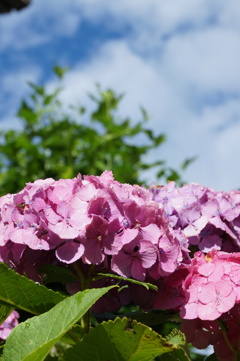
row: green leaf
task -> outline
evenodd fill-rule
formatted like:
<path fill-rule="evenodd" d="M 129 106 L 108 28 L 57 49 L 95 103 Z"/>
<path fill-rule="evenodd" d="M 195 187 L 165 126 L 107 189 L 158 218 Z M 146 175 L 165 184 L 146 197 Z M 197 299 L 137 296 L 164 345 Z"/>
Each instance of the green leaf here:
<path fill-rule="evenodd" d="M 60 340 L 63 335 L 72 328 L 77 321 L 82 317 L 97 300 L 115 286 L 112 286 L 101 289 L 92 289 L 83 291 L 76 294 L 65 299 L 54 307 L 49 311 L 39 316 L 36 316 L 18 325 L 11 333 L 6 342 L 3 353 L 3 361 L 43 361 L 56 342 Z"/>
<path fill-rule="evenodd" d="M 0 302 L 4 304 L 12 307 L 21 309 L 36 315 L 47 311 L 65 298 L 65 296 L 57 292 L 52 291 L 44 286 L 37 284 L 33 281 L 25 277 L 20 275 L 8 267 L 4 263 L 0 263 Z"/>
<path fill-rule="evenodd" d="M 150 328 L 134 320 L 128 319 L 127 318 L 121 319 L 118 318 L 113 321 L 103 322 L 95 328 L 91 330 L 89 334 L 84 336 L 82 341 L 66 351 L 63 358 L 64 361 L 104 361 L 108 360 L 115 361 L 150 361 L 159 355 L 175 349 L 176 347 L 167 342 L 164 338 L 155 332 Z"/>
<path fill-rule="evenodd" d="M 156 310 L 149 312 L 133 312 L 125 314 L 126 317 L 132 318 L 148 326 L 152 326 L 161 324 L 168 321 L 176 321 L 176 319 L 179 319 L 179 314 L 175 312 L 171 312 Z"/>
<path fill-rule="evenodd" d="M 22 118 L 26 120 L 28 124 L 33 124 L 37 122 L 37 117 L 35 112 L 34 114 L 34 110 L 24 101 L 23 100 L 20 108 L 17 114 L 20 118 Z"/>
<path fill-rule="evenodd" d="M 180 331 L 177 329 L 173 329 L 170 334 L 169 334 L 166 336 L 166 340 L 170 343 L 175 346 L 178 346 L 179 344 L 184 345 L 186 343 L 186 339 L 184 334 Z"/>
<path fill-rule="evenodd" d="M 35 92 L 41 96 L 44 96 L 45 92 L 45 88 L 42 86 L 38 86 L 30 81 L 27 82 L 29 86 L 33 89 L 34 89 Z"/>
<path fill-rule="evenodd" d="M 180 347 L 180 348 L 169 353 L 164 354 L 159 357 L 159 360 L 162 361 L 191 361 L 189 357 L 187 355 L 185 351 Z"/>
<path fill-rule="evenodd" d="M 139 285 L 144 287 L 148 290 L 150 289 L 156 291 L 158 290 L 158 288 L 157 286 L 150 283 L 148 283 L 140 281 L 134 280 L 136 279 L 127 278 L 113 274 L 107 273 L 98 273 L 99 276 L 107 277 L 116 279 L 125 281 Z"/>
<path fill-rule="evenodd" d="M 150 118 L 148 113 L 144 107 L 142 106 L 140 106 L 140 110 L 142 114 L 143 118 L 143 119 L 145 122 L 149 120 Z"/>
<path fill-rule="evenodd" d="M 188 158 L 182 163 L 181 168 L 182 170 L 186 170 L 186 168 L 194 162 L 197 158 L 196 156 L 194 157 Z"/>
<path fill-rule="evenodd" d="M 52 356 L 48 355 L 45 359 L 45 361 L 57 361 L 60 359 L 56 356 Z"/>
<path fill-rule="evenodd" d="M 62 79 L 64 75 L 69 69 L 69 67 L 64 67 L 54 66 L 53 69 L 54 73 L 61 79 Z"/>
<path fill-rule="evenodd" d="M 52 264 L 44 264 L 40 267 L 39 272 L 43 274 L 44 274 L 44 284 L 47 284 L 55 282 L 63 283 L 64 284 L 72 282 L 78 280 L 78 279 L 68 268 L 56 266 Z"/>
<path fill-rule="evenodd" d="M 14 307 L 5 305 L 0 305 L 0 325 L 1 325 L 14 309 Z"/>

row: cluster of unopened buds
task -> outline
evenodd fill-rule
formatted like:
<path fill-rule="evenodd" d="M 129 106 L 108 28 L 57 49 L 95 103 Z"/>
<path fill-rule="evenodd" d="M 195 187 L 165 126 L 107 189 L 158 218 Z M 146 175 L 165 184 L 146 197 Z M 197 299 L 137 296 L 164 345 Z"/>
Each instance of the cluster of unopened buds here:
<path fill-rule="evenodd" d="M 25 275 L 37 282 L 42 283 L 41 265 L 48 263 L 68 268 L 74 272 L 76 266 L 88 275 L 90 271 L 115 274 L 120 276 L 153 283 L 158 287 L 158 291 L 146 291 L 140 286 L 131 283 L 120 292 L 112 290 L 108 296 L 102 298 L 94 307 L 95 312 L 116 311 L 123 305 L 133 303 L 148 311 L 154 308 L 179 311 L 182 320 L 182 328 L 192 344 L 201 349 L 212 343 L 220 360 L 231 360 L 226 338 L 222 339 L 220 323 L 227 325 L 227 337 L 233 348 L 237 348 L 239 331 L 239 322 L 234 326 L 240 300 L 240 192 L 216 192 L 211 189 L 193 183 L 179 188 L 172 182 L 162 187 L 153 185 L 148 189 L 135 185 L 123 184 L 114 180 L 111 171 L 106 171 L 100 176 L 88 176 L 56 181 L 52 179 L 40 180 L 27 184 L 23 190 L 16 194 L 9 194 L 0 198 L 0 261 L 4 262 L 21 274 Z M 116 280 L 110 278 L 91 281 L 90 286 L 99 287 Z M 81 285 L 67 284 L 67 290 L 72 293 L 81 288 Z"/>

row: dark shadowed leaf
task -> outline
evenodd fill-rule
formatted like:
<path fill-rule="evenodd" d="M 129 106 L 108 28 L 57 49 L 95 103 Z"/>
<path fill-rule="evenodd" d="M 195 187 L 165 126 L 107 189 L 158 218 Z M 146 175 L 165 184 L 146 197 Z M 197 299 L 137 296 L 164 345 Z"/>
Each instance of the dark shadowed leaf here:
<path fill-rule="evenodd" d="M 0 305 L 0 325 L 1 325 L 14 309 L 14 307 L 5 305 Z"/>
<path fill-rule="evenodd" d="M 189 357 L 187 355 L 185 351 L 180 347 L 180 348 L 169 353 L 164 354 L 160 356 L 159 356 L 158 360 L 161 361 L 191 361 Z"/>
<path fill-rule="evenodd" d="M 150 283 L 148 283 L 140 281 L 134 280 L 136 279 L 128 278 L 124 277 L 113 274 L 107 273 L 98 273 L 99 276 L 107 277 L 125 281 L 139 285 L 145 287 L 148 291 L 149 289 L 157 291 L 158 289 L 158 287 L 157 286 Z"/>
<path fill-rule="evenodd" d="M 36 315 L 47 311 L 65 298 L 62 294 L 53 291 L 49 289 L 44 286 L 37 284 L 31 280 L 25 277 L 18 274 L 14 271 L 6 266 L 4 263 L 0 263 L 0 302 L 4 304 L 13 308 L 18 308 L 24 310 L 28 312 Z"/>

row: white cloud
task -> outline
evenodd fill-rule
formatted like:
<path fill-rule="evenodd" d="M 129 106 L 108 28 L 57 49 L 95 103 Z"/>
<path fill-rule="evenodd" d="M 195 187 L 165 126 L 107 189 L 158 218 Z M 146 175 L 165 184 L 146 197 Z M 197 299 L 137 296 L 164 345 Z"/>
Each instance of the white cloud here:
<path fill-rule="evenodd" d="M 173 79 L 165 71 L 165 67 L 153 65 L 150 60 L 144 59 L 134 53 L 123 41 L 119 42 L 115 41 L 104 45 L 92 60 L 85 63 L 81 63 L 67 75 L 65 81 L 66 89 L 63 94 L 63 99 L 67 102 L 75 102 L 82 98 L 87 91 L 94 92 L 94 82 L 98 81 L 103 87 L 111 87 L 119 92 L 127 93 L 121 105 L 121 114 L 130 116 L 134 119 L 139 119 L 139 110 L 138 105 L 143 104 L 153 118 L 148 124 L 158 132 L 166 132 L 169 137 L 168 141 L 160 148 L 158 153 L 151 154 L 153 159 L 166 159 L 173 167 L 177 167 L 185 158 L 197 155 L 198 159 L 189 169 L 186 173 L 187 180 L 197 182 L 220 189 L 238 188 L 238 180 L 236 176 L 230 179 L 228 175 L 232 172 L 239 172 L 235 166 L 235 154 L 240 152 L 240 144 L 236 141 L 231 144 L 232 134 L 239 134 L 240 104 L 237 100 L 230 100 L 218 105 L 206 105 L 200 113 L 188 103 L 192 100 L 187 98 L 184 91 L 180 92 Z M 225 124 L 229 130 L 225 132 Z M 219 161 L 222 153 L 222 162 Z M 87 103 L 85 98 L 83 103 Z"/>
<path fill-rule="evenodd" d="M 1 86 L 4 91 L 1 95 L 1 104 L 5 104 L 2 108 L 4 119 L 1 119 L 1 128 L 6 128 L 12 125 L 14 119 L 14 128 L 16 123 L 15 115 L 17 110 L 20 105 L 20 101 L 22 100 L 23 96 L 27 94 L 29 90 L 28 81 L 35 83 L 39 81 L 42 71 L 40 67 L 34 66 L 27 66 L 29 67 L 22 66 L 21 68 L 6 74 L 2 77 L 1 82 Z"/>
<path fill-rule="evenodd" d="M 48 42 L 56 36 L 62 36 L 67 37 L 73 35 L 77 29 L 80 23 L 82 18 L 79 6 L 74 5 L 74 3 L 69 4 L 69 2 L 65 0 L 58 0 L 58 2 L 47 0 L 35 0 L 25 9 L 20 12 L 14 12 L 1 16 L 1 31 L 3 35 L 1 38 L 0 49 L 9 49 L 13 48 L 18 50 L 31 47 L 35 47 L 40 44 Z"/>
<path fill-rule="evenodd" d="M 192 92 L 196 92 L 205 95 L 205 96 L 212 92 L 227 92 L 231 93 L 240 92 L 240 73 L 239 69 L 240 51 L 240 34 L 224 28 L 216 27 L 211 27 L 202 30 L 183 35 L 177 35 L 168 42 L 161 60 L 164 65 L 165 70 L 169 77 L 175 80 L 176 84 L 183 88 Z"/>
<path fill-rule="evenodd" d="M 125 41 L 110 41 L 102 46 L 92 59 L 91 61 L 81 62 L 71 71 L 66 76 L 65 81 L 66 89 L 63 94 L 66 101 L 73 102 L 88 92 L 94 92 L 96 82 L 100 83 L 103 88 L 109 87 L 115 90 L 119 93 L 125 93 L 126 95 L 122 102 L 121 110 L 130 115 L 136 118 L 139 114 L 139 106 L 143 106 L 150 110 L 150 114 L 155 116 L 156 109 L 158 114 L 163 119 L 163 127 L 168 128 L 168 117 L 173 118 L 175 114 L 182 106 L 181 102 L 171 85 L 165 77 L 162 71 L 154 66 L 151 61 L 142 58 L 131 50 Z"/>
<path fill-rule="evenodd" d="M 186 175 L 188 179 L 195 181 L 199 183 L 208 185 L 219 190 L 227 190 L 240 187 L 240 174 L 238 164 L 238 155 L 240 151 L 240 144 L 239 140 L 240 128 L 240 102 L 237 100 L 229 100 L 229 101 L 216 107 L 211 107 L 205 108 L 203 112 L 199 114 L 196 118 L 192 118 L 191 129 L 195 129 L 195 137 L 189 138 L 186 133 L 183 143 L 183 148 L 187 149 L 188 153 L 192 149 L 198 150 L 198 160 L 187 170 Z"/>
<path fill-rule="evenodd" d="M 211 2 L 207 0 L 176 0 L 147 0 L 124 0 L 120 1 L 98 0 L 73 0 L 70 2 L 66 0 L 51 1 L 47 0 L 35 0 L 29 7 L 20 12 L 14 12 L 8 15 L 3 16 L 1 20 L 1 26 L 5 34 L 1 47 L 7 47 L 33 46 L 35 40 L 36 44 L 46 42 L 56 35 L 65 36 L 71 36 L 77 29 L 83 19 L 96 23 L 100 23 L 105 20 L 105 26 L 111 28 L 118 27 L 122 28 L 125 23 L 132 31 L 132 35 L 135 40 L 144 39 L 144 34 L 148 34 L 149 42 L 158 41 L 161 36 L 170 34 L 186 28 L 186 26 L 197 28 L 204 26 L 210 21 L 220 22 L 229 27 L 239 23 L 235 10 L 240 8 L 237 0 L 229 0 L 226 6 L 226 1 L 222 0 L 212 0 Z M 17 39 L 20 41 L 13 41 Z"/>
<path fill-rule="evenodd" d="M 239 17 L 240 13 L 240 2 L 237 0 L 230 0 L 226 1 L 224 0 L 220 0 L 221 7 L 221 10 L 219 14 L 218 20 L 220 24 L 228 28 L 235 29 L 233 30 L 239 31 L 240 29 Z"/>

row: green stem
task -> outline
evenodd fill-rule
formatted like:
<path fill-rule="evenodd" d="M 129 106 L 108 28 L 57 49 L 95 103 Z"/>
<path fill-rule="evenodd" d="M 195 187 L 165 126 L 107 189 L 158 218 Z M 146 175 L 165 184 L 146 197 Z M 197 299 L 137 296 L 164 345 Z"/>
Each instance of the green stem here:
<path fill-rule="evenodd" d="M 93 269 L 93 267 L 90 267 L 90 268 L 86 275 L 83 273 L 78 263 L 76 261 L 73 265 L 74 268 L 79 279 L 81 287 L 81 291 L 83 291 L 87 289 L 89 289 L 90 285 L 91 278 L 90 275 L 92 273 Z M 81 325 L 83 332 L 83 334 L 85 334 L 89 332 L 90 324 L 90 311 L 87 311 L 83 316 L 81 320 Z"/>
<path fill-rule="evenodd" d="M 70 337 L 71 337 L 73 341 L 77 342 L 76 343 L 81 341 L 82 339 L 83 338 L 79 335 L 78 335 L 72 331 L 70 330 L 69 329 L 68 333 Z"/>
<path fill-rule="evenodd" d="M 181 346 L 182 348 L 185 352 L 189 359 L 190 361 L 190 352 L 189 348 L 188 343 L 185 343 L 185 344 Z"/>
<path fill-rule="evenodd" d="M 86 288 L 86 279 L 79 266 L 76 261 L 73 265 L 74 269 L 76 272 L 78 278 L 80 282 L 81 288 L 80 286 L 81 291 L 85 290 Z"/>
<path fill-rule="evenodd" d="M 83 331 L 83 335 L 89 333 L 90 323 L 90 311 L 87 311 L 83 316 L 81 319 L 81 326 Z"/>

